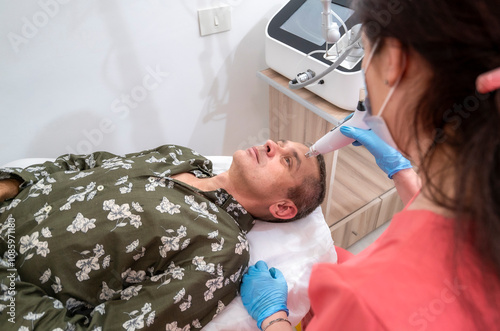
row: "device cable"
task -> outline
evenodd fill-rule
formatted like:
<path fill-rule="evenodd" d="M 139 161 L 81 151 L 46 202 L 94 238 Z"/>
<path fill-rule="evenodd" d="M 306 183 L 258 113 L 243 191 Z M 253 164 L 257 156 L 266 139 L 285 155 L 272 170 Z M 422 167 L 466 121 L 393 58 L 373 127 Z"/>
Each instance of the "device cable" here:
<path fill-rule="evenodd" d="M 345 59 L 356 45 L 361 39 L 361 28 L 356 35 L 353 42 L 348 45 L 343 52 L 329 67 L 319 74 L 317 75 L 314 74 L 309 80 L 302 82 L 297 82 L 297 80 L 293 80 L 289 82 L 289 89 L 299 89 L 305 87 L 314 83 L 318 81 L 337 68 Z"/>

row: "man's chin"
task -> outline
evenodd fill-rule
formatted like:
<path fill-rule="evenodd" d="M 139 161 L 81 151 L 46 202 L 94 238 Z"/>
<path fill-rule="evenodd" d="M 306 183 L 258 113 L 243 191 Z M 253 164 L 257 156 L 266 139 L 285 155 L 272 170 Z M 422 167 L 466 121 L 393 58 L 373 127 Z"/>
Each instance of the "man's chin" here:
<path fill-rule="evenodd" d="M 244 163 L 246 158 L 248 158 L 248 157 L 245 150 L 237 150 L 237 151 L 233 153 L 231 166 L 240 164 Z"/>
<path fill-rule="evenodd" d="M 237 150 L 233 155 L 233 162 L 237 161 L 242 162 L 248 162 L 255 158 L 254 157 L 248 149 L 245 150 Z"/>

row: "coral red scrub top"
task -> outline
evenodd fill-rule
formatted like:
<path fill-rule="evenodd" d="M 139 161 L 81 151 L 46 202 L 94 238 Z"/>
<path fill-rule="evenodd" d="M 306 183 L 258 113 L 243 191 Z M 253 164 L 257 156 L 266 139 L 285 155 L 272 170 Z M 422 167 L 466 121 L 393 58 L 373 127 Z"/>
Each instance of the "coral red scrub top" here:
<path fill-rule="evenodd" d="M 491 302 L 500 302 L 500 279 L 483 270 L 470 248 L 457 249 L 453 231 L 453 220 L 428 211 L 420 210 L 404 210 L 394 216 L 388 228 L 376 242 L 359 254 L 338 265 L 328 264 L 318 264 L 313 269 L 310 280 L 309 295 L 314 316 L 305 331 L 347 330 L 498 330 L 500 326 L 500 308 Z"/>

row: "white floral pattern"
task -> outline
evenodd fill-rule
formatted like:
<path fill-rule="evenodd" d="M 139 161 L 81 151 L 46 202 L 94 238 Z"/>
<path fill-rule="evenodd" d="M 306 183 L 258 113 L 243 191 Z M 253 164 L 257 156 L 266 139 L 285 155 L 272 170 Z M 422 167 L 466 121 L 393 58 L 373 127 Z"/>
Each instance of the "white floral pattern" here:
<path fill-rule="evenodd" d="M 158 159 L 154 156 L 151 156 L 150 158 L 145 161 L 145 162 L 150 163 L 166 163 L 167 161 L 166 162 L 166 157 L 165 157 Z"/>
<path fill-rule="evenodd" d="M 223 248 L 224 242 L 224 238 L 222 237 L 219 239 L 218 240 L 219 234 L 218 230 L 217 230 L 208 234 L 208 239 L 214 239 L 218 242 L 214 243 L 212 243 L 211 246 L 213 252 L 221 251 Z"/>
<path fill-rule="evenodd" d="M 189 294 L 186 298 L 186 292 L 185 288 L 182 288 L 174 297 L 174 304 L 178 304 L 179 302 L 183 302 L 179 305 L 179 309 L 182 311 L 184 311 L 190 308 L 191 306 L 192 296 L 190 295 Z"/>
<path fill-rule="evenodd" d="M 86 187 L 80 186 L 73 189 L 79 193 L 72 195 L 67 199 L 67 203 L 60 208 L 60 210 L 67 210 L 71 209 L 71 206 L 74 202 L 79 201 L 81 202 L 85 200 L 89 201 L 93 199 L 97 192 L 96 188 L 96 184 L 95 182 L 90 182 Z"/>
<path fill-rule="evenodd" d="M 149 183 L 145 185 L 146 191 L 156 191 L 156 188 L 159 187 L 165 188 L 166 186 L 167 178 L 158 177 L 154 177 L 152 176 L 148 178 Z"/>
<path fill-rule="evenodd" d="M 103 210 L 109 211 L 107 216 L 108 220 L 117 222 L 115 228 L 110 231 L 114 231 L 117 227 L 123 227 L 127 225 L 127 220 L 131 226 L 135 226 L 133 227 L 138 228 L 142 225 L 141 218 L 139 215 L 132 214 L 130 210 L 130 205 L 127 203 L 120 205 L 116 204 L 115 199 L 111 199 L 103 202 Z"/>
<path fill-rule="evenodd" d="M 35 253 L 32 251 L 36 249 L 36 253 L 41 256 L 46 257 L 49 252 L 50 254 L 50 250 L 48 247 L 48 242 L 39 240 L 39 232 L 37 231 L 29 235 L 22 236 L 20 239 L 20 244 L 19 253 L 24 256 L 25 254 L 23 264 L 27 260 L 31 259 L 35 254 Z"/>
<path fill-rule="evenodd" d="M 253 218 L 225 191 L 201 192 L 171 178 L 175 174 L 188 172 L 200 178 L 212 176 L 209 161 L 188 149 L 173 145 L 121 157 L 103 151 L 86 156 L 65 155 L 52 162 L 21 169 L 0 170 L 0 176 L 14 175 L 21 177 L 25 182 L 19 195 L 13 200 L 0 204 L 0 248 L 8 240 L 9 224 L 16 223 L 16 264 L 12 265 L 4 251 L 0 251 L 0 273 L 15 266 L 19 274 L 17 279 L 23 279 L 35 289 L 29 297 L 24 291 L 16 300 L 16 311 L 21 318 L 17 318 L 15 330 L 76 330 L 76 325 L 89 326 L 89 330 L 105 330 L 119 327 L 125 330 L 142 330 L 150 327 L 161 330 L 199 330 L 223 309 L 237 293 L 242 272 L 247 266 L 249 255 L 246 234 L 253 224 Z M 7 309 L 10 298 L 6 279 L 0 279 L 0 311 Z M 192 313 L 208 306 L 212 312 L 205 315 Z M 50 313 L 51 319 L 43 318 Z"/>
<path fill-rule="evenodd" d="M 178 251 L 186 248 L 189 244 L 190 240 L 189 238 L 185 240 L 181 243 L 181 239 L 186 237 L 187 233 L 186 232 L 186 227 L 182 226 L 176 231 L 178 235 L 172 235 L 175 231 L 171 229 L 166 229 L 165 231 L 167 235 L 161 237 L 161 241 L 163 245 L 159 247 L 160 255 L 166 259 L 168 251 Z"/>
<path fill-rule="evenodd" d="M 162 213 L 168 213 L 171 215 L 175 214 L 176 213 L 180 213 L 180 206 L 181 205 L 172 203 L 165 197 L 163 197 L 162 202 L 155 208 Z"/>
<path fill-rule="evenodd" d="M 45 195 L 49 195 L 52 190 L 52 185 L 51 183 L 55 182 L 50 177 L 47 177 L 47 179 L 42 179 L 34 185 L 30 187 L 28 197 L 25 199 L 31 198 L 35 198 L 41 195 L 41 194 Z M 44 184 L 46 180 L 50 184 Z"/>
<path fill-rule="evenodd" d="M 148 317 L 146 319 L 146 325 L 148 326 L 152 325 L 153 321 L 154 321 L 155 311 L 152 311 L 152 307 L 150 303 L 147 303 L 142 307 L 140 312 L 136 310 L 129 313 L 125 313 L 131 318 L 123 324 L 123 328 L 128 331 L 133 331 L 144 328 L 145 323 L 144 318 L 148 313 Z"/>
<path fill-rule="evenodd" d="M 80 171 L 82 172 L 78 172 L 78 174 L 73 177 L 69 178 L 71 180 L 76 180 L 82 178 L 84 178 L 93 174 L 95 172 L 91 171 L 86 172 L 84 171 Z"/>
<path fill-rule="evenodd" d="M 76 266 L 81 270 L 76 273 L 77 279 L 81 282 L 90 278 L 89 273 L 94 270 L 100 270 L 99 258 L 103 256 L 105 253 L 102 245 L 97 244 L 93 250 L 94 255 L 77 261 Z M 80 253 L 82 256 L 86 256 L 91 253 L 88 251 L 84 251 Z"/>
<path fill-rule="evenodd" d="M 213 222 L 218 224 L 217 217 L 215 214 L 211 214 L 208 210 L 208 206 L 211 206 L 204 201 L 200 203 L 199 203 L 195 200 L 194 196 L 190 195 L 191 196 L 186 196 L 185 199 L 186 204 L 190 205 L 190 209 L 198 213 L 200 217 L 207 218 Z"/>
<path fill-rule="evenodd" d="M 52 208 L 48 203 L 45 203 L 45 204 L 39 211 L 34 214 L 35 218 L 35 221 L 39 224 L 48 217 L 48 215 Z"/>
<path fill-rule="evenodd" d="M 97 219 L 92 219 L 86 218 L 80 213 L 79 212 L 73 221 L 72 224 L 67 227 L 66 230 L 74 234 L 78 231 L 80 231 L 84 233 L 87 233 L 90 229 L 94 229 L 96 227 L 95 223 Z"/>

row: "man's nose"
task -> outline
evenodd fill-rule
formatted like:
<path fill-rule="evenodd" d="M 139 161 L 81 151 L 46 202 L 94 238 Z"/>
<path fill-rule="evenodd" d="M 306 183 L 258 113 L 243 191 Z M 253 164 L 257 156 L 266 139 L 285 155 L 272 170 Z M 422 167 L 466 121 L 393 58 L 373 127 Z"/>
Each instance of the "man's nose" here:
<path fill-rule="evenodd" d="M 268 140 L 265 145 L 266 151 L 266 155 L 267 153 L 268 157 L 272 157 L 278 152 L 278 148 L 279 148 L 277 144 L 273 141 L 272 140 Z"/>

